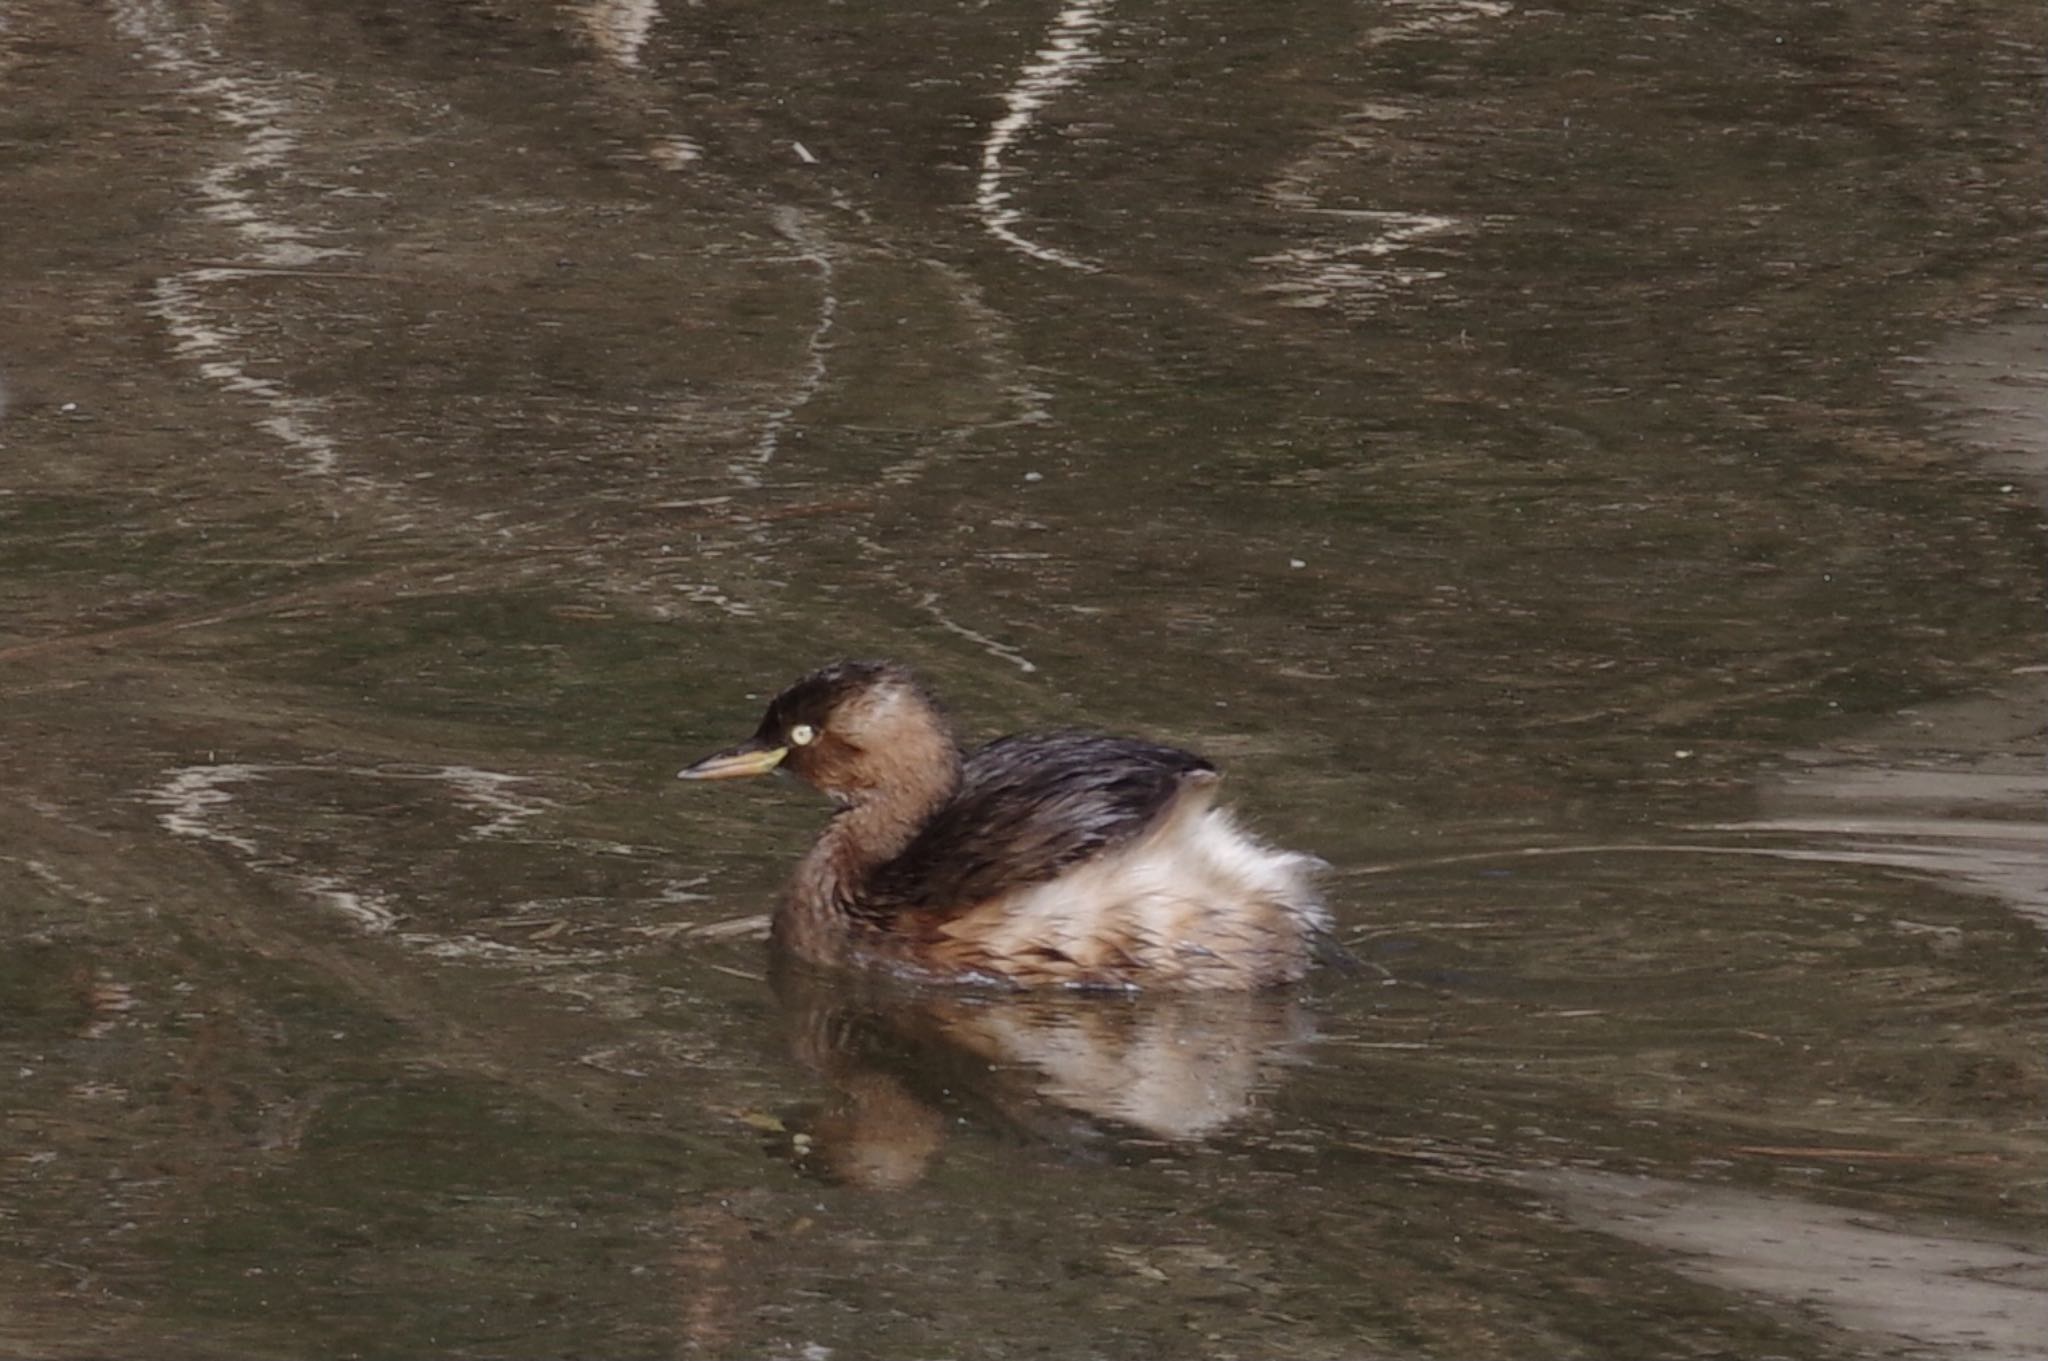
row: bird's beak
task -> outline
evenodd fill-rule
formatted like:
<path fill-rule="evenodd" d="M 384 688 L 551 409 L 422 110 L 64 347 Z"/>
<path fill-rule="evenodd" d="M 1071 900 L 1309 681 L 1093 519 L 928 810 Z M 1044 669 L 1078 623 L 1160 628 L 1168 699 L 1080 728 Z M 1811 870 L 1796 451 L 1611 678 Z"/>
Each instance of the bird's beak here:
<path fill-rule="evenodd" d="M 757 738 L 704 758 L 679 772 L 677 778 L 685 780 L 717 780 L 762 775 L 775 770 L 789 753 L 786 746 L 770 747 Z"/>

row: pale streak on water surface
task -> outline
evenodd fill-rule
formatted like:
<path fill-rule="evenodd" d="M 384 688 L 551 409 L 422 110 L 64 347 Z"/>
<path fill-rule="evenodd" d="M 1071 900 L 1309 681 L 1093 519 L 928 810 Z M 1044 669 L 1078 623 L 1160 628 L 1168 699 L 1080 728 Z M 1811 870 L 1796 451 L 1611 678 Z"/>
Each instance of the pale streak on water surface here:
<path fill-rule="evenodd" d="M 1902 1340 L 1915 1355 L 1967 1356 L 1985 1361 L 2029 1361 L 2042 1355 L 2040 1339 L 2048 1336 L 2048 1294 L 2028 1284 L 2048 1274 L 2048 1252 L 2041 1243 L 1945 1221 L 1914 1224 L 1867 1212 L 1818 1204 L 1793 1196 L 1576 1168 L 1510 1174 L 1512 1183 L 1552 1196 L 1577 1222 L 1654 1250 L 1682 1274 L 1726 1290 L 1759 1293 L 1816 1313 L 1847 1329 Z"/>
<path fill-rule="evenodd" d="M 800 367 L 793 387 L 784 403 L 767 414 L 748 457 L 730 466 L 734 479 L 748 487 L 759 487 L 780 450 L 783 435 L 798 413 L 820 393 L 827 382 L 829 345 L 839 306 L 836 264 L 826 243 L 818 236 L 805 214 L 796 208 L 782 208 L 775 215 L 775 228 L 797 248 L 796 259 L 810 268 L 818 279 L 818 298 L 812 326 L 806 338 Z"/>
<path fill-rule="evenodd" d="M 975 644 L 988 654 L 1013 666 L 1026 673 L 1037 672 L 1037 666 L 1016 649 L 1001 643 L 952 619 L 939 605 L 937 593 L 927 592 L 919 602 L 919 606 L 943 629 Z"/>
<path fill-rule="evenodd" d="M 306 764 L 222 763 L 181 767 L 141 797 L 158 808 L 158 824 L 177 837 L 224 846 L 238 853 L 256 871 L 279 875 L 320 906 L 347 919 L 368 935 L 389 934 L 404 916 L 383 892 L 354 886 L 341 874 L 305 866 L 284 853 L 267 853 L 257 839 L 220 825 L 237 800 L 232 787 L 266 780 L 283 773 L 308 773 L 355 779 L 432 781 L 445 786 L 459 801 L 487 819 L 462 834 L 465 839 L 503 839 L 521 823 L 548 810 L 551 801 L 515 797 L 513 787 L 526 782 L 524 777 L 462 765 L 422 767 L 341 767 Z M 444 953 L 453 946 L 439 938 L 409 932 L 405 942 L 417 948 L 434 945 L 427 953 Z M 552 963 L 561 963 L 560 954 L 545 957 Z"/>
<path fill-rule="evenodd" d="M 156 0 L 123 0 L 115 9 L 117 27 L 139 48 L 146 63 L 188 87 L 237 138 L 226 157 L 205 166 L 193 179 L 200 217 L 229 229 L 246 250 L 251 272 L 227 267 L 193 267 L 154 280 L 147 310 L 162 322 L 173 339 L 173 350 L 223 390 L 256 400 L 268 413 L 256 422 L 293 454 L 303 472 L 322 478 L 334 477 L 340 464 L 337 441 L 322 428 L 325 417 L 321 402 L 290 393 L 281 382 L 252 373 L 248 363 L 254 348 L 235 323 L 205 301 L 208 287 L 266 269 L 294 268 L 352 254 L 348 250 L 312 244 L 322 233 L 267 213 L 245 181 L 288 173 L 299 141 L 293 127 L 301 115 L 289 75 L 257 80 L 214 69 L 220 61 L 203 34 L 184 31 Z"/>
<path fill-rule="evenodd" d="M 1266 188 L 1266 198 L 1277 208 L 1304 220 L 1299 238 L 1284 248 L 1255 256 L 1249 261 L 1280 278 L 1258 290 L 1289 309 L 1331 309 L 1352 316 L 1369 315 L 1389 295 L 1443 279 L 1447 270 L 1412 259 L 1415 249 L 1472 230 L 1474 224 L 1460 217 L 1410 206 L 1361 208 L 1326 206 L 1318 197 L 1347 162 L 1379 150 L 1385 127 L 1414 116 L 1414 109 L 1387 96 L 1360 105 L 1316 137 L 1310 149 L 1284 166 Z M 1364 45 L 1374 47 L 1410 38 L 1442 36 L 1479 23 L 1502 20 L 1515 10 L 1506 0 L 1394 0 L 1381 8 L 1387 20 L 1364 35 Z"/>
<path fill-rule="evenodd" d="M 588 0 L 577 12 L 593 44 L 603 56 L 622 68 L 637 69 L 641 64 L 641 54 L 653 25 L 661 12 L 657 0 Z"/>
<path fill-rule="evenodd" d="M 975 192 L 975 208 L 989 234 L 1033 259 L 1088 273 L 1100 267 L 1072 254 L 1031 239 L 1016 230 L 1024 215 L 1011 204 L 1015 193 L 1009 186 L 1005 157 L 1036 122 L 1039 112 L 1101 60 L 1090 43 L 1102 31 L 1106 0 L 1074 0 L 1055 17 L 1044 46 L 1004 94 L 1005 113 L 993 123 L 982 145 L 981 168 Z"/>
<path fill-rule="evenodd" d="M 659 0 L 585 0 L 574 11 L 592 47 L 610 64 L 635 82 L 647 79 L 645 49 L 662 12 Z M 681 172 L 703 157 L 703 145 L 694 138 L 679 132 L 657 132 L 646 143 L 646 157 L 652 164 L 671 172 Z M 655 123 L 669 122 L 672 116 L 663 101 L 638 94 L 629 100 L 637 111 Z"/>
<path fill-rule="evenodd" d="M 1376 45 L 1411 37 L 1439 35 L 1479 21 L 1501 19 L 1514 12 L 1515 6 L 1507 0 L 1392 0 L 1380 7 L 1388 20 L 1365 34 L 1367 44 Z"/>

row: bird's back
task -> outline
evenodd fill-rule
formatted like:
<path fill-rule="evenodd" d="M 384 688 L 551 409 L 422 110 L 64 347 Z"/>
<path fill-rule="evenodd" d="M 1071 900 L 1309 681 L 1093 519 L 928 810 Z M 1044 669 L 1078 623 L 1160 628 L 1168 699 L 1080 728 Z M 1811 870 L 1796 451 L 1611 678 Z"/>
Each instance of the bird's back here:
<path fill-rule="evenodd" d="M 1053 880 L 1076 865 L 1134 839 L 1158 822 L 1190 783 L 1213 783 L 1218 777 L 1212 764 L 1191 752 L 1153 743 L 1083 732 L 1010 735 L 967 755 L 958 791 L 895 858 L 875 870 L 869 880 L 870 900 L 883 911 L 930 910 L 969 906 Z"/>
<path fill-rule="evenodd" d="M 1244 988 L 1289 981 L 1303 975 L 1330 923 L 1311 881 L 1319 861 L 1259 844 L 1213 803 L 1220 777 L 1207 760 L 1176 748 L 1082 732 L 1003 738 L 967 758 L 959 793 L 871 882 L 892 943 L 907 948 L 915 965 L 943 974 L 979 976 L 1030 985 Z"/>

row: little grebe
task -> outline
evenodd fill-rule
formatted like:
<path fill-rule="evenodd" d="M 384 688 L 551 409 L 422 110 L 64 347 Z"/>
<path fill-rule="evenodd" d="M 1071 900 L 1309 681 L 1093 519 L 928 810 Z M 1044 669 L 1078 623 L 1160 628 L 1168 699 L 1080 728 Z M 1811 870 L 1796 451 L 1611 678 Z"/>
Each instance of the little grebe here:
<path fill-rule="evenodd" d="M 1043 986 L 1247 989 L 1297 980 L 1318 956 L 1331 953 L 1330 920 L 1310 881 L 1317 859 L 1260 845 L 1212 803 L 1221 776 L 1209 762 L 1190 752 L 1130 739 L 1074 732 L 1008 736 L 963 756 L 932 696 L 907 669 L 889 662 L 848 662 L 830 665 L 798 680 L 773 700 L 753 737 L 680 771 L 685 780 L 725 779 L 787 769 L 841 805 L 803 861 L 773 921 L 776 943 L 810 963 L 876 965 L 939 980 Z"/>

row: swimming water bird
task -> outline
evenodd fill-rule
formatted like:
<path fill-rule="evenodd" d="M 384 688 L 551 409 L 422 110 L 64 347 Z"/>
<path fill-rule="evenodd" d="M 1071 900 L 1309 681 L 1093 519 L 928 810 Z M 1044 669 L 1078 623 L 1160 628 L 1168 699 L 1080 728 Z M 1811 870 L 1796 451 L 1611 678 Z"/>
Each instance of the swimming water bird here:
<path fill-rule="evenodd" d="M 813 964 L 871 966 L 944 982 L 1105 988 L 1250 989 L 1298 980 L 1318 956 L 1342 955 L 1329 939 L 1330 919 L 1311 882 L 1320 860 L 1262 845 L 1213 804 L 1221 775 L 1194 753 L 1138 740 L 1071 731 L 1008 736 L 964 755 L 931 693 L 905 668 L 886 661 L 842 661 L 804 676 L 773 699 L 752 738 L 680 771 L 683 780 L 714 780 L 788 770 L 840 805 L 800 865 L 774 917 L 773 937 L 789 954 Z"/>

